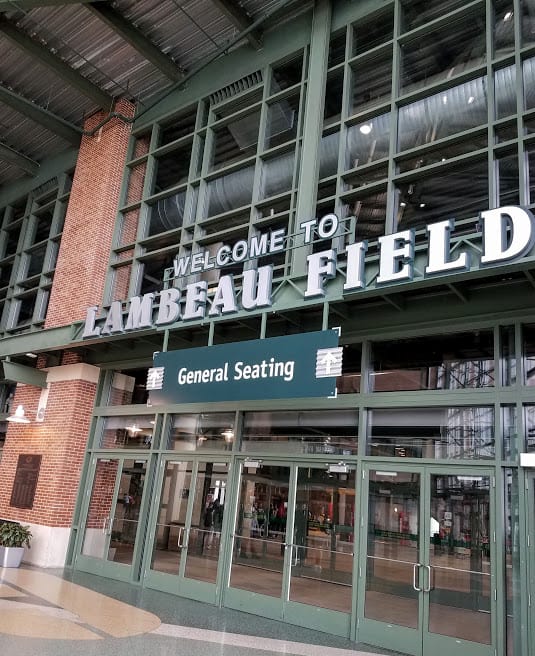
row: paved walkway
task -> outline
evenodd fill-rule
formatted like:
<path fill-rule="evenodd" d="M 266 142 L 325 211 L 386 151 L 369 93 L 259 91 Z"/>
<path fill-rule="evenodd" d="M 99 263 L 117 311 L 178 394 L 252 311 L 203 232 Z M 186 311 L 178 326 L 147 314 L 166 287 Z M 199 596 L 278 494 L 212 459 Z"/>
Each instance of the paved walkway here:
<path fill-rule="evenodd" d="M 348 640 L 227 609 L 223 609 L 95 576 L 54 570 L 43 570 L 24 566 L 18 569 L 0 568 L 0 653 L 10 656 L 16 654 L 23 656 L 142 656 L 271 656 L 278 654 L 305 656 L 369 656 L 387 653 L 368 646 L 356 645 Z"/>

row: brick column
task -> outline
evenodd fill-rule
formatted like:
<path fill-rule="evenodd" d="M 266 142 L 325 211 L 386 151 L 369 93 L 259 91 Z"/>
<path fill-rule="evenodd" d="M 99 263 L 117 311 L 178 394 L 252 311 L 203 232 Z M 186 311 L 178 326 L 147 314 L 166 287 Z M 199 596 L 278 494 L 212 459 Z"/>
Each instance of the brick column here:
<path fill-rule="evenodd" d="M 111 248 L 127 151 L 132 125 L 114 117 L 92 136 L 83 136 L 71 191 L 45 325 L 45 328 L 57 327 L 84 319 L 87 307 L 101 303 Z M 134 108 L 128 101 L 119 100 L 114 110 L 128 116 L 133 116 Z M 98 112 L 86 121 L 85 130 L 92 130 L 106 115 Z"/>
<path fill-rule="evenodd" d="M 47 370 L 48 395 L 43 422 L 35 421 L 42 389 L 28 385 L 18 385 L 13 405 L 23 404 L 27 416 L 33 421 L 29 424 L 10 423 L 0 465 L 0 480 L 4 481 L 0 489 L 0 517 L 19 521 L 30 525 L 34 536 L 31 549 L 26 551 L 24 561 L 43 566 L 58 567 L 64 564 L 66 552 L 81 473 L 99 373 L 99 368 L 85 364 L 67 364 Z M 41 465 L 32 508 L 26 509 L 12 506 L 10 502 L 18 460 L 21 454 L 41 455 Z"/>

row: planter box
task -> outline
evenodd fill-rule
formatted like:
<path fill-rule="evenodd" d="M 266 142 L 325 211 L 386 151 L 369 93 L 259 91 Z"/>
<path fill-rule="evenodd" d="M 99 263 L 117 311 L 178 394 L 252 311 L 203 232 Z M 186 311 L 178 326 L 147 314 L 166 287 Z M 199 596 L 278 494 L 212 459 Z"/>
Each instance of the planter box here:
<path fill-rule="evenodd" d="M 19 567 L 21 563 L 24 553 L 24 547 L 8 547 L 0 546 L 0 567 L 15 568 Z"/>

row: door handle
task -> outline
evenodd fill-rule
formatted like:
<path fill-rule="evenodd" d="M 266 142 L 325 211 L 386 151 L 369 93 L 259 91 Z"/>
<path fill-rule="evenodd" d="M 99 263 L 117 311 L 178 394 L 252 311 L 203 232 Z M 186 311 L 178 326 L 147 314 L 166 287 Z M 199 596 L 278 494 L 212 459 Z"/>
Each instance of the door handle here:
<path fill-rule="evenodd" d="M 418 592 L 422 592 L 422 588 L 418 587 L 417 584 L 417 572 L 419 575 L 419 569 L 422 565 L 420 563 L 416 563 L 413 567 L 413 589 Z"/>
<path fill-rule="evenodd" d="M 291 545 L 292 551 L 292 561 L 291 566 L 293 567 L 297 566 L 298 562 L 298 551 L 299 547 L 295 545 Z M 295 550 L 295 559 L 294 556 L 294 548 Z"/>
<path fill-rule="evenodd" d="M 182 549 L 183 548 L 183 544 L 181 544 L 181 539 L 183 534 L 184 528 L 185 527 L 180 527 L 179 530 L 177 541 L 177 545 L 178 549 Z"/>
<path fill-rule="evenodd" d="M 428 575 L 427 587 L 425 587 L 423 591 L 427 593 L 429 593 L 432 589 L 432 569 L 430 565 L 425 565 L 424 568 L 427 569 Z"/>

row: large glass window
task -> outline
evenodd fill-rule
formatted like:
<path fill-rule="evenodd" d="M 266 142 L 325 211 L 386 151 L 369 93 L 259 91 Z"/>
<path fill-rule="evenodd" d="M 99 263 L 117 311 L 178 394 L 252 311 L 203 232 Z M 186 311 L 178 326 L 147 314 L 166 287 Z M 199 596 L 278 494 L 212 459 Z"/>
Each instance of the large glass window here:
<path fill-rule="evenodd" d="M 432 408 L 373 409 L 368 412 L 367 455 L 385 457 L 443 459 L 485 459 L 494 458 L 495 452 L 494 423 L 494 407 L 441 407 Z"/>
<path fill-rule="evenodd" d="M 109 417 L 104 419 L 102 430 L 99 441 L 100 448 L 121 449 L 148 449 L 152 446 L 153 432 L 155 423 L 153 415 L 142 415 L 138 416 L 133 416 Z"/>
<path fill-rule="evenodd" d="M 357 410 L 340 410 L 334 411 L 327 410 L 321 411 L 253 412 L 245 413 L 244 418 L 241 450 L 246 452 L 255 451 L 268 451 L 275 454 L 286 453 L 313 454 L 332 454 L 349 455 L 357 453 L 358 415 Z"/>
<path fill-rule="evenodd" d="M 233 412 L 221 413 L 180 414 L 173 417 L 167 443 L 167 448 L 172 450 L 187 451 L 212 449 L 221 450 L 231 450 L 235 437 L 234 430 L 235 416 Z"/>
<path fill-rule="evenodd" d="M 473 332 L 395 340 L 384 342 L 376 342 L 372 344 L 371 368 L 369 384 L 370 390 L 374 392 L 442 389 L 447 390 L 492 387 L 495 383 L 493 333 L 489 330 Z"/>

